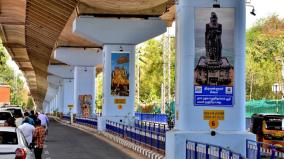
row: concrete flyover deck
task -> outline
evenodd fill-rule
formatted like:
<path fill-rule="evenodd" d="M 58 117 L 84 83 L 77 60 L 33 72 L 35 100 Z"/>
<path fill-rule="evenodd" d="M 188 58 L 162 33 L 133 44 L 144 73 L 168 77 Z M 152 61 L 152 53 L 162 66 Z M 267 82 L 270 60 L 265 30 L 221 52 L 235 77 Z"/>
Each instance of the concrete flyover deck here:
<path fill-rule="evenodd" d="M 58 123 L 52 120 L 49 127 L 49 132 L 43 153 L 43 158 L 46 159 L 92 159 L 90 158 L 99 159 L 130 159 L 134 158 L 128 155 L 115 147 L 101 140 L 90 134 L 84 132 Z"/>

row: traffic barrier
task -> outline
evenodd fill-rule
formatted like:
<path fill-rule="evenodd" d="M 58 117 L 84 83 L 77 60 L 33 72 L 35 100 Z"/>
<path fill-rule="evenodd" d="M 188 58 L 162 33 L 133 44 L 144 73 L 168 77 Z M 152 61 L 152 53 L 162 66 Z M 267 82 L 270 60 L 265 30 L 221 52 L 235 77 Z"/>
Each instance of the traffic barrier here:
<path fill-rule="evenodd" d="M 224 148 L 220 146 L 209 144 L 198 142 L 187 140 L 186 143 L 186 159 L 246 159 L 242 155 L 234 152 L 228 149 Z"/>
<path fill-rule="evenodd" d="M 71 119 L 70 115 L 63 115 L 63 118 L 61 119 L 65 120 L 70 121 Z"/>
<path fill-rule="evenodd" d="M 139 113 L 137 112 L 136 111 L 135 116 L 137 119 L 138 120 L 153 122 L 166 123 L 167 123 L 167 118 L 168 118 L 166 114 L 157 114 L 143 113 Z"/>
<path fill-rule="evenodd" d="M 135 120 L 135 127 L 142 129 L 143 129 L 155 132 L 162 133 L 167 133 L 165 132 L 169 130 L 169 129 L 167 124 L 162 123 L 150 122 L 138 120 Z"/>
<path fill-rule="evenodd" d="M 265 143 L 253 141 L 254 140 L 247 140 L 246 143 L 246 149 L 247 155 L 246 153 L 247 158 L 252 159 L 259 159 L 263 158 L 270 159 L 275 159 L 284 158 L 284 147 L 280 147 Z"/>
<path fill-rule="evenodd" d="M 107 120 L 106 123 L 106 131 L 110 133 L 119 136 L 137 144 L 139 144 L 161 153 L 164 153 L 165 149 L 165 133 L 154 132 L 154 131 L 149 130 L 136 127 L 129 126 L 115 122 Z"/>
<path fill-rule="evenodd" d="M 76 117 L 75 119 L 77 120 L 75 120 L 77 124 L 83 125 L 89 127 L 98 129 L 97 128 L 97 119 L 95 118 L 84 118 Z"/>

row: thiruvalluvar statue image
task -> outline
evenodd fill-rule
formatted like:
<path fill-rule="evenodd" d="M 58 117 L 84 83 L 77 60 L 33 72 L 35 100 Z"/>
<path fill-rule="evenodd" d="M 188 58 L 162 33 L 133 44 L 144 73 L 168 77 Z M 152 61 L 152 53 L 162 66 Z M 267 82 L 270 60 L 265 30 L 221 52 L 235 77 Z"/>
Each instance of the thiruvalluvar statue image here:
<path fill-rule="evenodd" d="M 195 84 L 198 85 L 219 85 L 232 86 L 233 84 L 233 80 L 234 68 L 229 62 L 227 58 L 222 56 L 222 24 L 218 23 L 218 17 L 216 13 L 211 11 L 210 22 L 206 24 L 205 35 L 205 49 L 206 53 L 204 54 L 207 56 L 201 56 L 195 68 Z"/>

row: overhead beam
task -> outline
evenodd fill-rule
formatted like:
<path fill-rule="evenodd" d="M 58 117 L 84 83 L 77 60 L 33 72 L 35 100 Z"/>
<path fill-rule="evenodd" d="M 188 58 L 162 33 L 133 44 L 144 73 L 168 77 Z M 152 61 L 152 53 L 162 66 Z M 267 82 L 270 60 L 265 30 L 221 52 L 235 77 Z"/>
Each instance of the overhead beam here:
<path fill-rule="evenodd" d="M 49 88 L 51 84 L 52 85 L 53 85 L 57 87 L 62 84 L 63 84 L 63 78 L 60 77 L 55 75 L 48 75 L 47 78 L 48 84 L 49 82 Z"/>
<path fill-rule="evenodd" d="M 165 32 L 167 27 L 163 20 L 158 18 L 140 19 L 124 18 L 120 19 L 116 18 L 101 18 L 86 16 L 80 16 L 75 19 L 73 23 L 73 33 L 79 36 L 83 37 L 100 44 L 133 44 L 135 45 L 157 36 Z"/>
<path fill-rule="evenodd" d="M 65 66 L 53 65 L 49 65 L 48 68 L 48 72 L 51 74 L 58 76 L 62 78 L 70 78 L 68 79 L 74 78 L 74 67 L 66 65 Z"/>
<path fill-rule="evenodd" d="M 20 70 L 25 71 L 34 71 L 34 69 L 29 67 L 21 67 Z"/>
<path fill-rule="evenodd" d="M 67 47 L 69 48 L 60 47 L 56 49 L 54 53 L 54 58 L 59 61 L 61 61 L 71 66 L 75 66 L 73 65 L 80 66 L 95 66 L 103 63 L 103 57 L 102 50 L 97 48 L 73 48 Z"/>
<path fill-rule="evenodd" d="M 26 58 L 20 57 L 15 57 L 11 59 L 17 62 L 30 62 L 30 60 Z"/>
<path fill-rule="evenodd" d="M 0 22 L 0 25 L 25 25 L 25 22 Z"/>
<path fill-rule="evenodd" d="M 12 48 L 26 48 L 26 46 L 22 44 L 16 43 L 3 43 L 1 44 L 5 47 Z"/>

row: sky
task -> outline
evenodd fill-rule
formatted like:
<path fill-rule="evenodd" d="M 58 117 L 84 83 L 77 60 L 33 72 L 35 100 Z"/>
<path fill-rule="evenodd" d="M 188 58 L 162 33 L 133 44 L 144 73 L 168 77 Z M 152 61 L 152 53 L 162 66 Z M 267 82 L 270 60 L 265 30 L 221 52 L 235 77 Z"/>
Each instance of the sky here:
<path fill-rule="evenodd" d="M 274 14 L 279 15 L 279 17 L 283 19 L 284 17 L 284 0 L 251 0 L 251 2 L 250 4 L 254 6 L 255 10 L 256 16 L 251 15 L 250 12 L 252 11 L 252 7 L 247 6 L 246 9 L 247 7 L 246 13 L 247 11 L 246 18 L 246 28 L 248 29 L 254 25 L 259 19 L 267 17 Z M 175 24 L 172 25 L 174 26 L 170 28 L 170 34 L 173 35 L 175 34 Z M 248 1 L 250 0 L 246 0 Z"/>
<path fill-rule="evenodd" d="M 247 13 L 246 26 L 248 30 L 258 19 L 259 19 L 275 14 L 279 15 L 279 17 L 283 19 L 284 17 L 284 0 L 251 0 L 251 4 L 254 6 L 255 10 L 256 16 L 249 15 L 252 9 L 252 7 L 247 7 Z"/>

